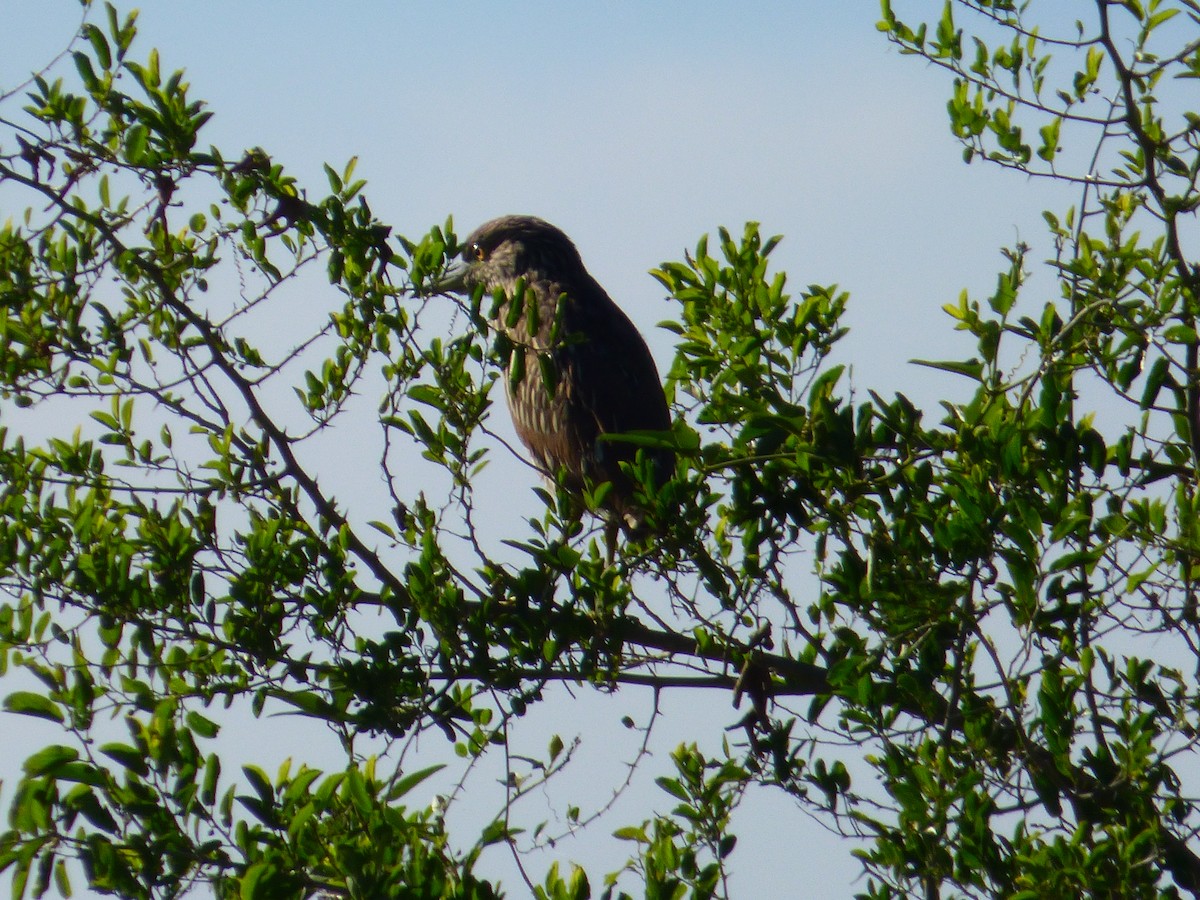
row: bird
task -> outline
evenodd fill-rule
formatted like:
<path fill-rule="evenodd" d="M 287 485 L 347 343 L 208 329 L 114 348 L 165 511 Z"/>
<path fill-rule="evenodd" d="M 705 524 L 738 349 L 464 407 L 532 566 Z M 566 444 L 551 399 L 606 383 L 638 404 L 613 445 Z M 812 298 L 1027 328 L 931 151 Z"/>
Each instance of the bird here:
<path fill-rule="evenodd" d="M 488 325 L 511 342 L 506 385 L 507 404 L 517 435 L 544 476 L 577 495 L 607 482 L 612 484 L 601 504 L 609 563 L 613 560 L 618 530 L 640 537 L 644 535 L 645 513 L 636 499 L 635 482 L 621 466 L 637 461 L 637 444 L 606 438 L 641 431 L 670 432 L 672 415 L 650 349 L 630 319 L 588 272 L 576 247 L 563 231 L 537 216 L 507 215 L 487 221 L 463 241 L 461 257 L 436 284 L 439 292 L 469 295 L 481 288 L 485 304 L 493 297 Z M 669 447 L 652 446 L 642 449 L 653 481 L 661 487 L 675 471 L 675 454 Z"/>

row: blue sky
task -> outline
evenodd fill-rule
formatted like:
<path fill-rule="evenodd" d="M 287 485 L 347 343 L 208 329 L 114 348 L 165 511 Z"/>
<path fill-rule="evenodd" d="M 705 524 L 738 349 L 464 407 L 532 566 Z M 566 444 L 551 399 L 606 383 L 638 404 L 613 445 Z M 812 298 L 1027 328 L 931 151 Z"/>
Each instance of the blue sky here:
<path fill-rule="evenodd" d="M 849 323 L 853 329 L 838 358 L 852 365 L 855 388 L 905 392 L 927 407 L 967 389 L 950 376 L 914 367 L 908 361 L 971 352 L 940 308 L 966 287 L 981 299 L 994 284 L 1002 247 L 1021 239 L 1033 244 L 1035 260 L 1050 252 L 1040 232 L 1040 209 L 1066 205 L 1045 186 L 980 166 L 966 167 L 944 124 L 948 81 L 941 73 L 895 52 L 874 28 L 879 9 L 873 0 L 740 4 L 697 2 L 244 3 L 227 0 L 146 0 L 134 59 L 158 46 L 165 69 L 187 68 L 193 94 L 216 112 L 205 136 L 230 156 L 258 144 L 318 192 L 324 187 L 323 161 L 338 167 L 355 155 L 375 214 L 413 238 L 452 213 L 461 235 L 499 213 L 531 212 L 561 225 L 576 242 L 589 268 L 648 336 L 661 369 L 671 360 L 671 335 L 654 327 L 673 312 L 647 270 L 682 253 L 721 224 L 736 232 L 750 218 L 786 238 L 774 257 L 796 290 L 810 283 L 837 283 L 851 293 Z M 845 896 L 857 869 L 846 846 L 777 797 L 758 797 L 740 821 L 735 890 L 740 896 Z M 61 49 L 79 13 L 73 0 L 7 0 L 0 44 L 0 88 L 8 86 Z M 588 696 L 535 713 L 569 732 L 572 717 L 614 724 L 628 707 L 646 705 L 628 692 L 617 698 Z M 594 877 L 619 863 L 625 848 L 594 850 L 627 817 L 608 820 L 556 855 L 591 864 Z M 714 740 L 734 717 L 727 705 L 697 711 L 698 697 L 678 697 L 667 705 Z M 607 785 L 620 776 L 622 756 L 600 749 L 591 779 Z M 670 746 L 689 735 L 676 731 L 658 744 L 646 772 L 661 775 Z M 806 882 L 785 888 L 770 877 L 803 869 Z M 496 871 L 512 878 L 504 859 L 490 859 Z M 516 483 L 529 481 L 528 471 L 514 467 Z M 941 2 L 918 4 L 937 14 Z"/>
<path fill-rule="evenodd" d="M 404 234 L 417 235 L 452 213 L 462 235 L 484 220 L 509 211 L 535 213 L 563 227 L 577 243 L 590 269 L 646 332 L 669 313 L 648 270 L 722 224 L 737 232 L 748 218 L 787 238 L 775 257 L 795 286 L 836 282 L 852 294 L 847 355 L 858 385 L 912 391 L 925 403 L 938 397 L 945 377 L 921 372 L 906 363 L 912 357 L 943 357 L 959 346 L 940 308 L 966 286 L 979 294 L 992 286 L 1001 247 L 1020 238 L 1034 243 L 1046 187 L 979 166 L 966 167 L 945 128 L 946 79 L 940 72 L 895 52 L 875 29 L 877 3 L 760 3 L 731 9 L 722 3 L 419 3 L 291 4 L 151 0 L 141 5 L 141 48 L 160 47 L 164 68 L 186 67 L 194 92 L 215 111 L 206 138 L 229 152 L 259 144 L 317 189 L 325 183 L 319 165 L 358 156 L 374 211 Z M 57 49 L 78 8 L 69 0 L 9 2 L 28 22 L 1 39 L 3 84 Z M 661 367 L 670 357 L 668 335 L 651 337 Z"/>

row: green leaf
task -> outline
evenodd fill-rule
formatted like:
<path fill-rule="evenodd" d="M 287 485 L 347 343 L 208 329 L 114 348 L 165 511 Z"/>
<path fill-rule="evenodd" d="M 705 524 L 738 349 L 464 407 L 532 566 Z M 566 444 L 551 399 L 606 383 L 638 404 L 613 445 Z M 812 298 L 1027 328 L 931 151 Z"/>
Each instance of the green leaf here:
<path fill-rule="evenodd" d="M 648 835 L 643 827 L 635 826 L 626 826 L 616 829 L 612 834 L 619 839 L 644 843 L 649 843 Z"/>
<path fill-rule="evenodd" d="M 83 26 L 81 32 L 87 39 L 91 45 L 98 61 L 105 70 L 110 69 L 112 65 L 112 60 L 110 48 L 108 42 L 100 28 L 88 23 Z"/>
<path fill-rule="evenodd" d="M 242 770 L 252 788 L 258 795 L 261 800 L 268 803 L 274 803 L 274 792 L 270 781 L 266 774 L 259 767 L 252 765 L 243 765 Z"/>
<path fill-rule="evenodd" d="M 45 696 L 30 692 L 18 691 L 6 697 L 4 703 L 5 710 L 12 713 L 40 718 L 59 723 L 65 722 L 65 718 L 58 705 Z"/>
<path fill-rule="evenodd" d="M 326 174 L 329 185 L 332 193 L 336 194 L 340 193 L 343 187 L 343 183 L 340 177 L 334 169 L 327 164 L 323 164 L 323 168 Z"/>
<path fill-rule="evenodd" d="M 141 124 L 136 124 L 129 129 L 125 136 L 124 145 L 125 160 L 130 164 L 136 166 L 143 164 L 148 146 L 149 132 L 148 128 Z"/>
<path fill-rule="evenodd" d="M 389 801 L 393 801 L 405 795 L 415 787 L 433 775 L 445 768 L 444 764 L 436 764 L 405 775 L 390 786 L 388 797 Z"/>
<path fill-rule="evenodd" d="M 1038 129 L 1042 140 L 1042 146 L 1037 150 L 1037 155 L 1048 162 L 1053 162 L 1059 149 L 1059 138 L 1062 121 L 1062 117 L 1056 117 L 1051 123 Z"/>
<path fill-rule="evenodd" d="M 78 759 L 78 751 L 70 747 L 59 745 L 52 745 L 41 750 L 27 758 L 23 765 L 23 769 L 30 778 L 53 772 L 65 764 Z"/>
<path fill-rule="evenodd" d="M 1169 342 L 1189 346 L 1194 345 L 1198 342 L 1197 331 L 1195 327 L 1180 324 L 1169 327 L 1164 331 L 1164 336 Z"/>
<path fill-rule="evenodd" d="M 72 55 L 76 68 L 84 84 L 89 90 L 93 90 L 97 88 L 99 81 L 92 67 L 91 61 L 87 55 L 81 52 L 75 52 Z"/>
<path fill-rule="evenodd" d="M 213 754 L 206 760 L 200 796 L 201 802 L 210 807 L 215 803 L 220 773 L 220 761 L 217 755 Z"/>
<path fill-rule="evenodd" d="M 219 732 L 220 728 L 218 724 L 194 711 L 189 711 L 186 716 L 186 721 L 189 728 L 202 737 L 210 739 L 216 737 Z"/>
<path fill-rule="evenodd" d="M 984 369 L 982 363 L 975 359 L 963 361 L 934 361 L 915 359 L 911 359 L 910 362 L 917 365 L 965 376 L 976 381 L 981 381 Z"/>
<path fill-rule="evenodd" d="M 267 892 L 276 877 L 277 868 L 272 864 L 263 862 L 259 862 L 251 865 L 241 879 L 240 888 L 240 900 L 256 900 L 261 896 L 274 896 L 274 892 Z"/>
<path fill-rule="evenodd" d="M 407 392 L 409 397 L 415 401 L 427 405 L 444 412 L 446 408 L 446 398 L 444 393 L 439 389 L 430 385 L 417 384 L 409 388 Z"/>
<path fill-rule="evenodd" d="M 390 539 L 395 540 L 396 536 L 395 530 L 390 524 L 375 520 L 371 520 L 367 524 L 374 529 Z"/>
<path fill-rule="evenodd" d="M 146 755 L 138 749 L 128 745 L 116 743 L 104 744 L 99 748 L 100 752 L 131 772 L 144 778 L 149 770 Z"/>
<path fill-rule="evenodd" d="M 655 779 L 655 783 L 663 790 L 680 800 L 686 802 L 690 802 L 691 798 L 684 786 L 677 779 L 665 777 L 660 777 Z"/>

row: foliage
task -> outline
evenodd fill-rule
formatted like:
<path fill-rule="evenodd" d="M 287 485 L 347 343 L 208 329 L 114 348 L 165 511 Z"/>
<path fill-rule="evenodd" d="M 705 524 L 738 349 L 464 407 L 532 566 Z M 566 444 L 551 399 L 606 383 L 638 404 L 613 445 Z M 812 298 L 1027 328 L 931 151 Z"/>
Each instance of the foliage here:
<path fill-rule="evenodd" d="M 73 880 L 125 897 L 171 897 L 203 884 L 220 896 L 493 897 L 501 890 L 474 874 L 486 847 L 553 840 L 544 823 L 522 834 L 519 800 L 571 765 L 573 747 L 553 735 L 541 760 L 509 754 L 527 712 L 562 684 L 700 691 L 741 708 L 727 741 L 680 747 L 657 782 L 667 811 L 614 832 L 632 848 L 628 865 L 604 879 L 603 896 L 728 897 L 736 843 L 730 816 L 753 786 L 775 789 L 850 838 L 867 872 L 863 896 L 1171 896 L 1200 891 L 1196 801 L 1182 773 L 1197 735 L 1200 409 L 1200 272 L 1187 236 L 1200 202 L 1200 117 L 1172 106 L 1175 83 L 1200 76 L 1197 3 L 1095 0 L 1064 26 L 1061 5 L 958 0 L 927 25 L 885 1 L 880 28 L 896 46 L 951 73 L 950 125 L 966 156 L 1078 188 L 1076 206 L 1046 213 L 1055 296 L 1033 306 L 1029 247 L 1010 247 L 993 296 L 947 305 L 954 324 L 977 342 L 973 358 L 925 362 L 972 385 L 967 402 L 946 404 L 937 423 L 901 395 L 853 399 L 835 355 L 846 296 L 829 285 L 793 291 L 769 263 L 776 242 L 750 223 L 653 272 L 675 302 L 676 356 L 667 381 L 679 422 L 668 440 L 682 459 L 679 475 L 644 498 L 657 534 L 625 545 L 611 567 L 573 499 L 546 488 L 546 514 L 503 543 L 481 530 L 473 485 L 495 450 L 487 426 L 497 357 L 479 307 L 424 296 L 457 244 L 450 221 L 418 241 L 396 236 L 371 210 L 352 164 L 327 170 L 328 189 L 302 185 L 266 151 L 201 147 L 207 111 L 153 51 L 134 61 L 135 17 L 91 9 L 64 59 L 0 99 L 0 189 L 25 212 L 0 229 L 0 664 L 7 712 L 51 724 L 55 735 L 6 786 L 9 819 L 0 854 L 17 896 L 70 891 Z M 253 763 L 232 774 L 220 731 L 236 718 L 284 711 L 324 724 L 346 755 L 339 772 L 286 763 L 273 779 Z M 477 836 L 447 834 L 443 804 L 414 800 L 443 767 L 499 754 L 508 770 L 506 808 Z M 385 489 L 351 507 L 330 487 L 346 449 L 377 462 Z M 540 898 L 590 898 L 595 878 L 554 868 L 525 885 Z M 435 767 L 417 754 L 417 737 L 454 746 Z M 571 827 L 601 826 L 573 807 Z"/>

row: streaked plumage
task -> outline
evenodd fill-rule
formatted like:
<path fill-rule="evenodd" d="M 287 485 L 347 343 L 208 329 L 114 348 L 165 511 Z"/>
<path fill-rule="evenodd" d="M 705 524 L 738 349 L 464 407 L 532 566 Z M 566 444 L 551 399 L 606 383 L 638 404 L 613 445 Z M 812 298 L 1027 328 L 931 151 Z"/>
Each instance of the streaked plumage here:
<path fill-rule="evenodd" d="M 514 345 L 511 365 L 524 366 L 521 378 L 506 378 L 508 404 L 518 435 L 547 476 L 564 470 L 566 487 L 578 491 L 586 484 L 613 483 L 606 502 L 611 520 L 627 528 L 638 526 L 642 517 L 633 500 L 634 487 L 619 463 L 634 461 L 638 447 L 628 443 L 599 440 L 600 436 L 638 431 L 668 431 L 672 422 L 653 358 L 635 326 L 586 270 L 576 248 L 562 231 L 537 217 L 505 216 L 480 225 L 465 241 L 462 258 L 441 287 L 467 293 L 482 285 L 485 311 L 491 309 L 489 296 L 499 289 L 506 299 L 490 320 L 493 327 L 507 335 Z M 667 449 L 646 450 L 660 484 L 674 471 L 674 454 Z"/>

